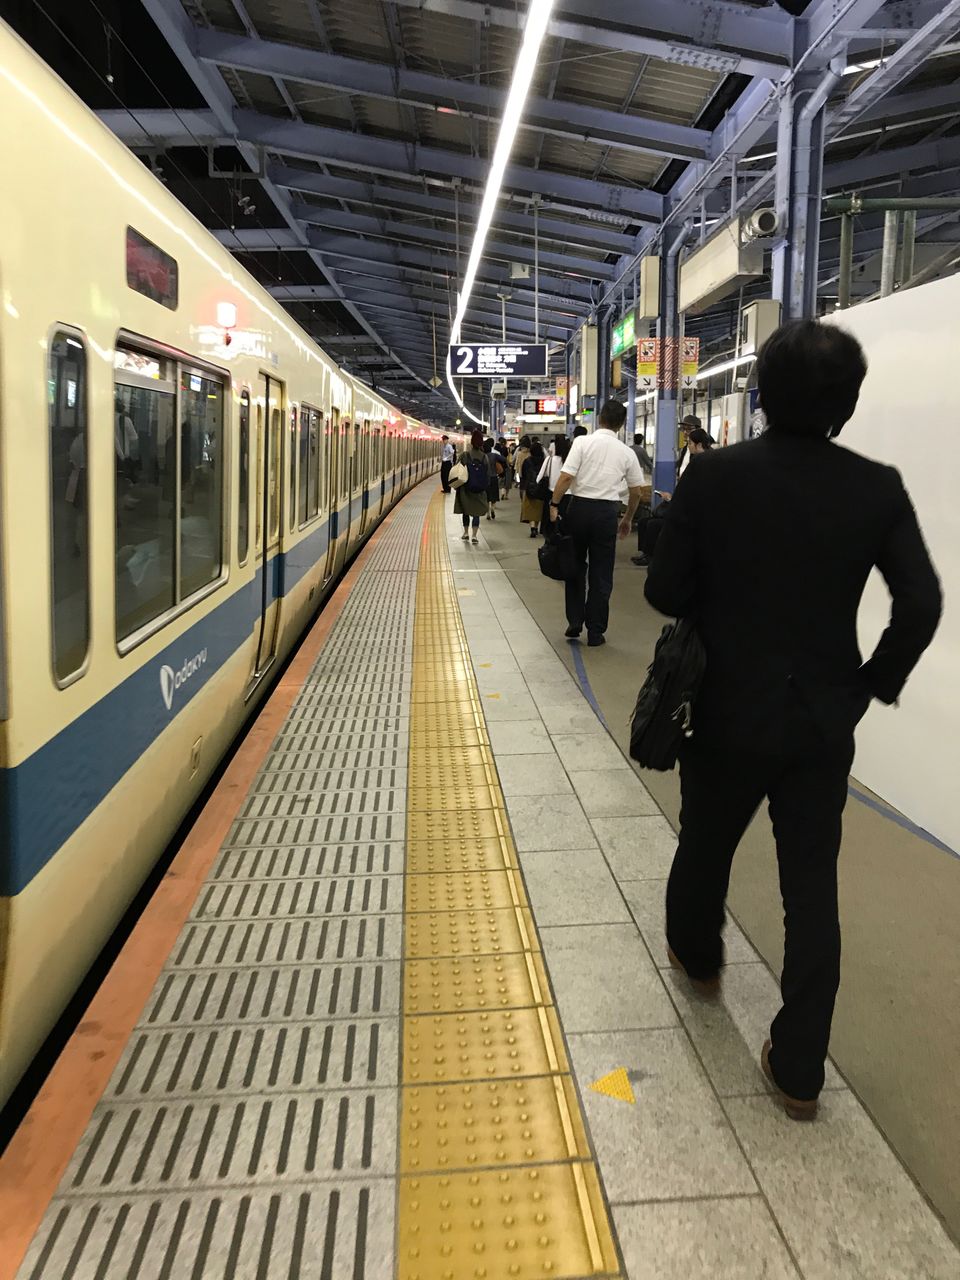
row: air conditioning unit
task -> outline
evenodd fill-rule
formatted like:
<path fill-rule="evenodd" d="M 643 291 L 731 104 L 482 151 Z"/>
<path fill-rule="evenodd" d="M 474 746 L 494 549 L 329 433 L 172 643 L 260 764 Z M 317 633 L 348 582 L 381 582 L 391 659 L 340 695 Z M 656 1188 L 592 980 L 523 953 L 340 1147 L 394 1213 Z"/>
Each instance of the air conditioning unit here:
<path fill-rule="evenodd" d="M 582 326 L 579 332 L 580 371 L 579 382 L 581 396 L 598 395 L 598 331 L 596 325 L 587 323 Z"/>
<path fill-rule="evenodd" d="M 507 396 L 507 382 L 500 382 L 491 384 L 491 396 L 493 400 L 505 400 Z"/>
<path fill-rule="evenodd" d="M 660 312 L 660 271 L 661 261 L 659 256 L 647 256 L 641 260 L 638 277 L 637 306 L 637 322 L 656 319 Z M 636 333 L 640 336 L 639 327 Z"/>
<path fill-rule="evenodd" d="M 742 220 L 738 219 L 727 224 L 701 247 L 697 248 L 681 265 L 679 279 L 679 307 L 681 311 L 694 314 L 703 311 L 744 284 L 763 275 L 764 245 L 756 240 L 744 242 Z"/>
<path fill-rule="evenodd" d="M 780 325 L 781 317 L 781 303 L 772 299 L 760 299 L 744 307 L 741 317 L 740 330 L 740 353 L 745 356 L 756 354 L 764 343 Z"/>

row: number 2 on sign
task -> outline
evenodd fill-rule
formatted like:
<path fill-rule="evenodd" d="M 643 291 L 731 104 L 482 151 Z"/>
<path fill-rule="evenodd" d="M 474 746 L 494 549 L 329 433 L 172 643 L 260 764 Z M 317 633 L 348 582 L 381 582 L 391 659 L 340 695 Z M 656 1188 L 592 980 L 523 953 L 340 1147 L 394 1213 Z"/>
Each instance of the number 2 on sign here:
<path fill-rule="evenodd" d="M 468 347 L 462 346 L 458 348 L 458 355 L 460 362 L 457 369 L 458 374 L 468 374 L 472 373 L 473 351 Z"/>

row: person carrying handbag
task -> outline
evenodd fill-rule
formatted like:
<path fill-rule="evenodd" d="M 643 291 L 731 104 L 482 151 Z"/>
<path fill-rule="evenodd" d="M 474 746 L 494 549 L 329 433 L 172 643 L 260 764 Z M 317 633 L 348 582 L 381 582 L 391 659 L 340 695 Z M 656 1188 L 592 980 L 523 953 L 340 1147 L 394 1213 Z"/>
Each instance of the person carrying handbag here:
<path fill-rule="evenodd" d="M 550 503 L 565 460 L 569 452 L 571 443 L 569 439 L 564 438 L 555 442 L 553 454 L 545 459 L 538 476 L 543 492 L 543 508 L 540 525 L 540 533 L 545 539 L 551 535 L 552 522 L 550 516 Z M 565 498 L 560 505 L 559 513 L 561 520 L 570 499 Z"/>
<path fill-rule="evenodd" d="M 520 484 L 522 496 L 521 520 L 531 525 L 530 535 L 532 539 L 537 537 L 544 509 L 544 489 L 541 484 L 540 474 L 546 458 L 542 445 L 538 439 L 531 444 L 529 453 L 522 465 L 520 476 Z"/>

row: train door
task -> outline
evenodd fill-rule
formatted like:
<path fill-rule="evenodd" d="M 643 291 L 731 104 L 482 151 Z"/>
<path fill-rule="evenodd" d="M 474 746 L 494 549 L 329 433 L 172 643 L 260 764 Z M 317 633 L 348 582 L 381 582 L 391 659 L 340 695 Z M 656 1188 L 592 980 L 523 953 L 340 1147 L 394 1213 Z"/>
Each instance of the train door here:
<path fill-rule="evenodd" d="M 335 574 L 339 528 L 338 510 L 339 504 L 339 481 L 338 477 L 340 448 L 339 443 L 340 434 L 339 409 L 332 408 L 326 423 L 324 456 L 325 466 L 321 482 L 322 486 L 321 491 L 327 514 L 328 537 L 324 580 L 325 584 Z"/>
<path fill-rule="evenodd" d="M 255 520 L 256 556 L 260 572 L 260 616 L 256 657 L 250 684 L 255 685 L 275 661 L 277 653 L 283 592 L 282 544 L 284 387 L 275 379 L 261 373 L 257 383 L 255 436 L 256 512 Z"/>

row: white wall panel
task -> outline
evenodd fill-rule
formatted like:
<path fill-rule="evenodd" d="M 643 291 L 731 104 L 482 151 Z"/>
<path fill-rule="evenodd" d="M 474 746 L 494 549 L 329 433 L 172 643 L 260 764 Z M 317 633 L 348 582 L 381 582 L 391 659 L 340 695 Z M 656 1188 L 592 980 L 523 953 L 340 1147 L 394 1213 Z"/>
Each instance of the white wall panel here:
<path fill-rule="evenodd" d="M 892 806 L 955 850 L 960 851 L 960 407 L 960 275 L 848 310 L 833 319 L 857 337 L 865 349 L 870 367 L 857 413 L 842 435 L 842 444 L 899 468 L 916 507 L 922 527 L 946 594 L 944 617 L 936 638 L 906 687 L 898 709 L 874 705 L 859 730 L 855 776 Z M 865 593 L 860 619 L 861 645 L 867 657 L 889 617 L 889 597 L 880 575 L 874 574 Z"/>

